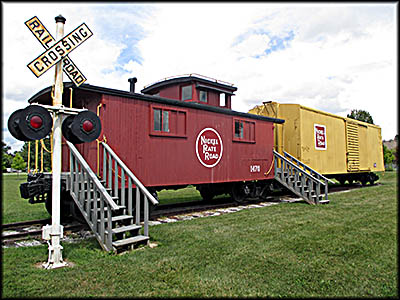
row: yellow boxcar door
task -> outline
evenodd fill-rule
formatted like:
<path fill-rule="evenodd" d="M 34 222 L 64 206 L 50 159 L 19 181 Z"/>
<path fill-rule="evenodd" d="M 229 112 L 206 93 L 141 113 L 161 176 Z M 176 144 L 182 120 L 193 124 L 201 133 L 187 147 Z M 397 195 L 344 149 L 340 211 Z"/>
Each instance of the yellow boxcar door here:
<path fill-rule="evenodd" d="M 359 142 L 359 153 L 360 167 L 360 171 L 371 171 L 370 166 L 369 153 L 372 151 L 371 146 L 368 142 L 368 126 L 367 126 L 363 124 L 358 124 Z"/>
<path fill-rule="evenodd" d="M 346 120 L 346 144 L 347 166 L 347 170 L 350 172 L 356 172 L 360 170 L 360 159 L 359 138 L 358 125 L 357 123 Z"/>

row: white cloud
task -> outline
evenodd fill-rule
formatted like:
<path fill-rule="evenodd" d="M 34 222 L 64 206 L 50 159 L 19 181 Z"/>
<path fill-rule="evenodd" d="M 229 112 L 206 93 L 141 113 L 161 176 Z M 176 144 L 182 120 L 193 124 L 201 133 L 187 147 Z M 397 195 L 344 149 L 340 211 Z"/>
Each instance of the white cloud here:
<path fill-rule="evenodd" d="M 392 139 L 397 132 L 397 73 L 397 51 L 396 4 L 326 4 L 204 3 L 159 3 L 134 7 L 129 3 L 120 3 L 107 10 L 107 4 L 69 3 L 3 3 L 3 108 L 3 120 L 7 117 L 15 102 L 24 106 L 28 98 L 41 89 L 50 85 L 54 76 L 51 70 L 38 79 L 25 66 L 44 50 L 23 23 L 36 14 L 50 32 L 55 32 L 54 17 L 61 13 L 66 18 L 65 31 L 69 32 L 85 21 L 95 34 L 74 52 L 70 56 L 93 85 L 129 90 L 128 77 L 138 77 L 136 91 L 159 79 L 180 74 L 197 73 L 234 83 L 238 88 L 232 104 L 235 110 L 246 111 L 262 101 L 270 100 L 289 101 L 344 115 L 353 108 L 369 110 L 376 124 L 381 126 L 384 139 Z M 286 49 L 264 54 L 272 36 L 284 38 L 292 30 L 294 39 L 285 43 Z M 138 37 L 138 41 L 133 45 L 131 37 Z M 140 29 L 140 34 L 131 28 Z M 123 53 L 126 59 L 119 60 Z"/>

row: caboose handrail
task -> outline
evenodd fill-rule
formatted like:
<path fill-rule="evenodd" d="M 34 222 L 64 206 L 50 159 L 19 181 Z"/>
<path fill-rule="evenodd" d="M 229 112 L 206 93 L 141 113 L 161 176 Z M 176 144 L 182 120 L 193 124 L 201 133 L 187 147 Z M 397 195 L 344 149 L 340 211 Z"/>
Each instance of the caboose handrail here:
<path fill-rule="evenodd" d="M 299 160 L 294 157 L 288 153 L 284 151 L 283 151 L 285 156 L 289 158 L 293 161 L 295 162 L 306 170 L 310 171 L 312 175 L 313 174 L 316 174 L 318 178 L 319 177 L 333 184 L 335 183 L 331 180 L 327 178 L 310 167 L 306 165 Z"/>
<path fill-rule="evenodd" d="M 189 74 L 177 75 L 166 77 L 162 79 L 156 81 L 150 84 L 144 86 L 144 88 L 146 88 L 155 84 L 158 83 L 171 79 L 179 78 L 184 77 L 196 77 L 206 79 L 212 81 L 216 81 L 214 82 L 219 83 L 231 86 L 233 87 L 235 85 L 226 81 L 220 80 L 210 77 L 195 73 L 191 73 Z"/>
<path fill-rule="evenodd" d="M 115 203 L 111 197 L 106 191 L 106 190 L 97 177 L 90 167 L 79 152 L 73 145 L 73 144 L 68 141 L 66 141 L 67 144 L 71 152 L 74 156 L 79 162 L 79 164 L 83 167 L 93 183 L 95 184 L 97 190 L 99 190 L 102 194 L 103 198 L 111 208 L 113 210 L 118 210 L 119 206 Z M 72 173 L 72 168 L 71 171 Z"/>
<path fill-rule="evenodd" d="M 111 148 L 111 147 L 103 142 L 101 142 L 101 143 L 106 150 L 110 153 L 113 158 L 123 169 L 127 174 L 130 178 L 131 177 L 134 183 L 145 195 L 152 203 L 153 205 L 157 205 L 159 203 L 149 192 L 144 186 L 124 163 L 115 153 Z"/>

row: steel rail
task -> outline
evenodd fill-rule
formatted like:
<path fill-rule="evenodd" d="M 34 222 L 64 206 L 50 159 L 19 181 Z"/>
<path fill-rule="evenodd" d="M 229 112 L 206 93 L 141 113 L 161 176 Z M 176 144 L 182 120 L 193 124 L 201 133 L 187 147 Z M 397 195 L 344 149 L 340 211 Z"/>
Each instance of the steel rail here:
<path fill-rule="evenodd" d="M 17 228 L 22 226 L 40 224 L 46 224 L 52 221 L 51 220 L 50 218 L 48 219 L 42 219 L 26 221 L 18 222 L 3 224 L 2 225 L 3 231 L 4 229 L 13 228 Z"/>

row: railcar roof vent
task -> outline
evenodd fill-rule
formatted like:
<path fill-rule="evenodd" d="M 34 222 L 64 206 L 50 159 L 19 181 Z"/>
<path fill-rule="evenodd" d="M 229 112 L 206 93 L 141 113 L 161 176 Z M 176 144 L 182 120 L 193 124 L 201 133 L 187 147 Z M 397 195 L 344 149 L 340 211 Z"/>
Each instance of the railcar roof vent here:
<path fill-rule="evenodd" d="M 128 82 L 130 82 L 130 93 L 133 93 L 131 94 L 135 93 L 135 83 L 137 82 L 137 78 L 135 77 L 131 78 L 130 79 L 129 77 Z"/>

